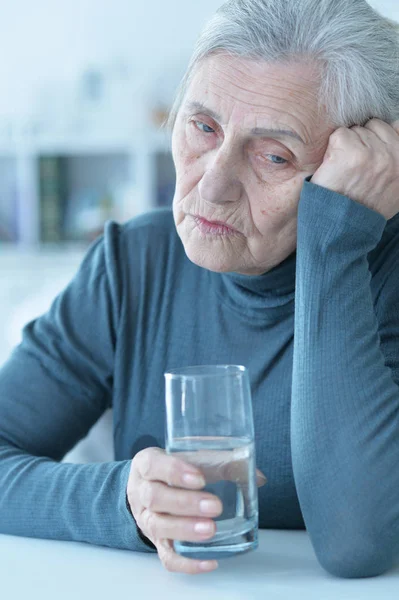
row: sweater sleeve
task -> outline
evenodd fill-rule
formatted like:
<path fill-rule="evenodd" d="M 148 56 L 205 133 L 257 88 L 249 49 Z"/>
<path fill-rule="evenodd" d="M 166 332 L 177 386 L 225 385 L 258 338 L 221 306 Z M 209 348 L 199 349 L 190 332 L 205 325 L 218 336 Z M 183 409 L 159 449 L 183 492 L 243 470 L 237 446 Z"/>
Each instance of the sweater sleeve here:
<path fill-rule="evenodd" d="M 367 577 L 382 574 L 399 562 L 399 237 L 385 250 L 378 266 L 379 289 L 374 294 L 368 256 L 381 241 L 387 222 L 380 214 L 348 198 L 305 180 L 299 204 L 291 426 L 292 458 L 295 482 L 305 523 L 320 564 L 329 572 L 340 577 Z"/>
<path fill-rule="evenodd" d="M 130 461 L 78 465 L 60 462 L 67 452 L 79 441 L 112 403 L 114 357 L 119 321 L 121 285 L 118 275 L 120 227 L 114 223 L 107 223 L 104 235 L 93 243 L 71 283 L 54 301 L 48 312 L 25 326 L 21 343 L 0 371 L 0 533 L 31 537 L 79 541 L 125 549 L 148 551 L 148 547 L 140 537 L 135 523 L 126 505 L 126 489 L 130 468 Z"/>

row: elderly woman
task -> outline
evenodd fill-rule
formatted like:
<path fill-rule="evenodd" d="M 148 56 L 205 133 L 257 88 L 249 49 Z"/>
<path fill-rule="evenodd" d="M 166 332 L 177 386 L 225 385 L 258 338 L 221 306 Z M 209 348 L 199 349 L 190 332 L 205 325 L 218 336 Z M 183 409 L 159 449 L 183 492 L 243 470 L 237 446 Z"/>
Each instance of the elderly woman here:
<path fill-rule="evenodd" d="M 74 540 L 140 551 L 157 551 L 167 569 L 195 573 L 216 568 L 216 562 L 193 560 L 173 553 L 172 539 L 199 541 L 212 537 L 221 501 L 204 490 L 201 472 L 164 452 L 163 372 L 171 368 L 197 364 L 243 364 L 250 367 L 258 465 L 269 481 L 259 489 L 260 528 L 306 528 L 321 566 L 340 577 L 371 577 L 387 571 L 399 559 L 399 217 L 399 80 L 399 43 L 397 25 L 380 16 L 363 0 L 230 0 L 217 12 L 200 37 L 171 115 L 177 183 L 172 211 L 151 212 L 122 226 L 108 222 L 104 235 L 93 244 L 74 279 L 45 315 L 25 326 L 23 340 L 0 373 L 0 532 L 19 535 Z M 59 462 L 109 407 L 113 407 L 115 462 L 77 465 Z"/>

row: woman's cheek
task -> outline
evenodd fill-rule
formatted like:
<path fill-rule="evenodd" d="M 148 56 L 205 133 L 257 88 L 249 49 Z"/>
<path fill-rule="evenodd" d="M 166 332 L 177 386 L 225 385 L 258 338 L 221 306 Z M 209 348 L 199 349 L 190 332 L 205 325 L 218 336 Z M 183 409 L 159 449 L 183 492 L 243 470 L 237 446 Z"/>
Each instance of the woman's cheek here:
<path fill-rule="evenodd" d="M 269 187 L 263 201 L 261 201 L 259 207 L 262 218 L 266 217 L 271 218 L 277 222 L 285 221 L 296 215 L 299 201 L 302 184 L 296 177 L 287 182 L 283 185 L 278 185 L 272 188 Z"/>
<path fill-rule="evenodd" d="M 198 145 L 192 138 L 192 134 L 186 131 L 180 137 L 176 142 L 175 147 L 175 161 L 176 171 L 181 170 L 185 172 L 193 166 L 202 156 L 202 152 Z"/>
<path fill-rule="evenodd" d="M 200 156 L 190 153 L 183 153 L 179 158 L 179 165 L 176 164 L 176 193 L 179 199 L 183 200 L 185 198 L 194 190 L 199 183 L 203 175 L 203 169 L 201 165 Z"/>
<path fill-rule="evenodd" d="M 193 155 L 198 154 L 198 144 L 195 140 L 192 133 L 188 129 L 182 126 L 176 128 L 173 138 L 172 143 L 172 150 L 173 156 L 175 163 L 176 169 L 182 163 L 186 162 L 189 159 L 186 157 L 191 157 Z"/>

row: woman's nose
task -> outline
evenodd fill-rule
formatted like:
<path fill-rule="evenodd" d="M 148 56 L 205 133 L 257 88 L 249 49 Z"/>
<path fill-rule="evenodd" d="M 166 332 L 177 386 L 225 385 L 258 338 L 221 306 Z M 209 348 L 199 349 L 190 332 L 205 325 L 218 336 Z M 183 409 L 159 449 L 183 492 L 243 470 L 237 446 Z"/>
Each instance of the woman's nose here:
<path fill-rule="evenodd" d="M 240 199 L 242 192 L 242 185 L 237 176 L 237 163 L 232 160 L 232 157 L 227 157 L 218 155 L 212 163 L 207 167 L 203 176 L 199 184 L 199 191 L 202 199 L 207 202 L 217 204 L 236 202 Z"/>

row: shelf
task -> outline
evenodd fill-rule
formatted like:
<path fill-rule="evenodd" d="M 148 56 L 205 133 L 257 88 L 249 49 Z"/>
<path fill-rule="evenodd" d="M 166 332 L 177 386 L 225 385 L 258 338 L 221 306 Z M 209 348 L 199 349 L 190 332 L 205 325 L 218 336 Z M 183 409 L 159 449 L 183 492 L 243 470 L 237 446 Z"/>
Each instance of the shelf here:
<path fill-rule="evenodd" d="M 23 247 L 34 247 L 41 241 L 59 243 L 74 241 L 85 243 L 100 233 L 104 222 L 110 218 L 122 222 L 158 206 L 166 206 L 171 204 L 175 183 L 174 167 L 171 152 L 171 135 L 167 130 L 154 128 L 149 130 L 136 131 L 130 136 L 110 136 L 105 134 L 87 137 L 72 136 L 62 139 L 55 136 L 42 137 L 34 141 L 25 139 L 6 146 L 0 146 L 0 215 L 3 229 L 0 233 L 0 241 L 16 241 Z M 44 183 L 42 168 L 46 160 Z"/>
<path fill-rule="evenodd" d="M 15 242 L 18 236 L 17 192 L 17 162 L 15 157 L 4 155 L 0 157 L 0 180 L 1 184 L 0 191 L 0 241 Z"/>

